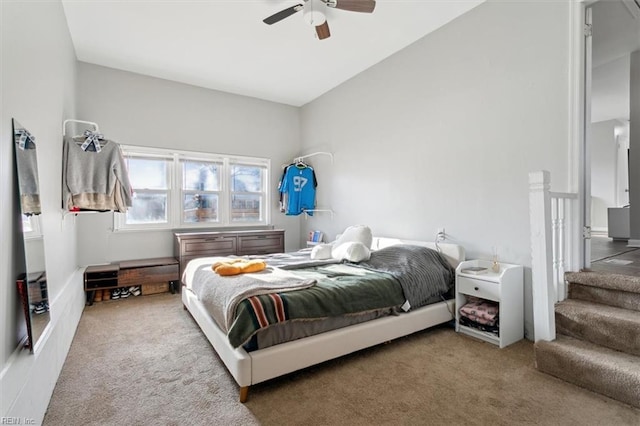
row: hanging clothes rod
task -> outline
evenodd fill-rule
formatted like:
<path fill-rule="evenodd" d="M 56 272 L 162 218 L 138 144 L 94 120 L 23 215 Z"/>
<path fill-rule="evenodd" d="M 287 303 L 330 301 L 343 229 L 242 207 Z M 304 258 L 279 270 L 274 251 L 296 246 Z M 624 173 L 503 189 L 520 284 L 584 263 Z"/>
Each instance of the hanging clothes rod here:
<path fill-rule="evenodd" d="M 297 157 L 294 160 L 294 162 L 300 162 L 307 158 L 318 155 L 326 155 L 330 156 L 331 160 L 332 165 L 333 164 L 334 158 L 333 154 L 329 152 L 317 152 L 313 153 Z"/>
<path fill-rule="evenodd" d="M 305 214 L 305 218 L 306 220 L 309 216 L 308 212 L 315 212 L 313 213 L 320 212 L 327 212 L 331 214 L 331 218 L 333 219 L 334 215 L 334 211 L 330 209 L 304 209 L 303 211 Z"/>
<path fill-rule="evenodd" d="M 69 122 L 85 124 L 93 126 L 95 132 L 99 132 L 99 127 L 97 123 L 88 121 L 73 119 L 68 119 L 63 121 L 63 136 L 66 136 L 66 127 Z"/>

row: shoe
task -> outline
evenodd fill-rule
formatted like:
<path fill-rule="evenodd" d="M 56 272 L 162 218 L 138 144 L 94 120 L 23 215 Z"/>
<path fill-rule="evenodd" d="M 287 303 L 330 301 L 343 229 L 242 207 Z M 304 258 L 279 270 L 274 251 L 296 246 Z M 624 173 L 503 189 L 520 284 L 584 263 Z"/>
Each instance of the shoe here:
<path fill-rule="evenodd" d="M 141 292 L 140 286 L 133 286 L 128 288 L 129 293 L 133 295 L 134 296 L 138 296 L 142 293 Z"/>
<path fill-rule="evenodd" d="M 110 300 L 111 296 L 111 291 L 106 289 L 102 291 L 102 299 L 105 301 Z"/>
<path fill-rule="evenodd" d="M 119 299 L 120 297 L 120 289 L 118 288 L 111 290 L 111 299 L 114 300 Z"/>
<path fill-rule="evenodd" d="M 129 296 L 129 292 L 128 288 L 121 288 L 120 291 L 120 298 L 128 298 Z"/>
<path fill-rule="evenodd" d="M 99 302 L 103 300 L 103 291 L 101 290 L 97 290 L 95 291 L 94 292 L 94 297 L 93 301 L 95 302 Z"/>
<path fill-rule="evenodd" d="M 40 303 L 36 304 L 34 311 L 35 314 L 42 314 L 46 312 L 46 310 L 43 302 Z"/>

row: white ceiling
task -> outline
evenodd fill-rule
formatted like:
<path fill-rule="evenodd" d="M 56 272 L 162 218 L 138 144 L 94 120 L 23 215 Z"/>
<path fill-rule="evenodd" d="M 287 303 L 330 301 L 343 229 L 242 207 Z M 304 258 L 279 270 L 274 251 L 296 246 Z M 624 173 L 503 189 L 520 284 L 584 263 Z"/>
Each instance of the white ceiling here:
<path fill-rule="evenodd" d="M 191 1 L 143 0 L 127 1 L 105 0 L 62 0 L 78 60 L 109 67 L 237 94 L 298 106 L 307 103 L 485 1 L 481 0 L 378 0 L 373 15 L 328 8 L 326 14 L 332 36 L 324 40 L 316 40 L 314 27 L 304 23 L 301 11 L 271 26 L 262 23 L 262 19 L 303 0 L 209 0 Z"/>

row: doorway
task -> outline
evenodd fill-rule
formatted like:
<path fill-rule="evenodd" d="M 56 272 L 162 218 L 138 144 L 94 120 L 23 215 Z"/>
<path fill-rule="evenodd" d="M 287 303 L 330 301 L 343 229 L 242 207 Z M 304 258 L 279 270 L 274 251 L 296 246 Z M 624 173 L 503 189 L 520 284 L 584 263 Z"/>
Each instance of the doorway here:
<path fill-rule="evenodd" d="M 618 217 L 629 217 L 630 192 L 632 186 L 629 181 L 629 149 L 632 143 L 630 135 L 631 124 L 631 73 L 640 73 L 640 69 L 632 68 L 632 55 L 636 52 L 640 56 L 640 5 L 634 0 L 602 0 L 589 3 L 586 11 L 587 23 L 591 23 L 591 36 L 585 42 L 585 143 L 585 190 L 589 195 L 585 208 L 585 224 L 591 226 L 591 240 L 585 244 L 585 266 L 595 270 L 640 275 L 640 249 L 627 246 L 630 224 L 627 218 L 621 231 Z M 633 129 L 640 130 L 640 123 Z"/>

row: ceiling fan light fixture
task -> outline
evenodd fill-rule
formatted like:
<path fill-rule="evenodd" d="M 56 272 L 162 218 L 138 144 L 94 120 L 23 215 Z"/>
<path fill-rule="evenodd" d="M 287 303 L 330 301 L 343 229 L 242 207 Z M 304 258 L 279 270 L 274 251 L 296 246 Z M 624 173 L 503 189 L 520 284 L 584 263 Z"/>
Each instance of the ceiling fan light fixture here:
<path fill-rule="evenodd" d="M 323 11 L 323 9 L 326 6 L 322 0 L 309 0 L 304 3 L 303 18 L 309 25 L 316 26 L 323 25 L 326 21 L 326 16 Z"/>

